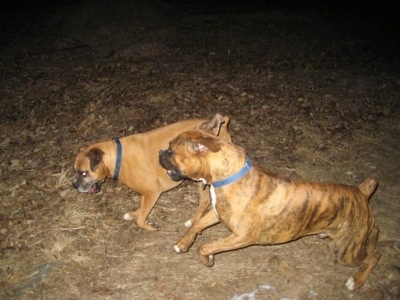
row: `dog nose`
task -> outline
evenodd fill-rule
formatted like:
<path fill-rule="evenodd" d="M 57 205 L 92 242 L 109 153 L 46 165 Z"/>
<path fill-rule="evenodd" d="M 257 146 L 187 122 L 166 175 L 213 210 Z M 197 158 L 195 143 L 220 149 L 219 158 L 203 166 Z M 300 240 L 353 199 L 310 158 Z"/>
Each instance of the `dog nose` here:
<path fill-rule="evenodd" d="M 166 149 L 164 150 L 160 150 L 159 152 L 159 156 L 165 155 L 169 155 L 172 154 L 172 150 L 170 149 Z"/>
<path fill-rule="evenodd" d="M 73 183 L 72 183 L 75 189 L 78 189 L 79 185 L 79 184 L 76 179 L 75 181 L 74 179 Z"/>

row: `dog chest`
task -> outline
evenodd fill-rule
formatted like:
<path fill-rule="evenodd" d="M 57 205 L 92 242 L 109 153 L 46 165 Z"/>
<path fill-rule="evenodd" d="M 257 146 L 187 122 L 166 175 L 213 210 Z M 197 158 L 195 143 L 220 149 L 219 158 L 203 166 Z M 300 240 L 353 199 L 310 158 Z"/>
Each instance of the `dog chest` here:
<path fill-rule="evenodd" d="M 209 189 L 211 201 L 212 206 L 214 211 L 217 216 L 219 216 L 216 208 L 217 198 L 215 191 L 215 188 L 211 185 L 210 184 L 210 189 Z"/>

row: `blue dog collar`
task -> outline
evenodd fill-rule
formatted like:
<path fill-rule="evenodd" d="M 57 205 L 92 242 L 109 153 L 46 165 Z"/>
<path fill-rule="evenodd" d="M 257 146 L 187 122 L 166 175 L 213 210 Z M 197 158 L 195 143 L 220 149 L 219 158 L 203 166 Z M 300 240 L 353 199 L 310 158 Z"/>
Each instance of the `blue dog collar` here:
<path fill-rule="evenodd" d="M 117 180 L 118 178 L 121 164 L 122 154 L 122 147 L 119 138 L 115 137 L 117 138 L 113 138 L 117 146 L 117 151 L 116 164 L 114 173 L 113 178 L 113 179 Z"/>
<path fill-rule="evenodd" d="M 225 179 L 212 183 L 211 185 L 216 188 L 224 186 L 234 182 L 237 180 L 241 179 L 252 167 L 252 163 L 251 159 L 247 156 L 245 165 L 243 167 L 239 172 Z"/>

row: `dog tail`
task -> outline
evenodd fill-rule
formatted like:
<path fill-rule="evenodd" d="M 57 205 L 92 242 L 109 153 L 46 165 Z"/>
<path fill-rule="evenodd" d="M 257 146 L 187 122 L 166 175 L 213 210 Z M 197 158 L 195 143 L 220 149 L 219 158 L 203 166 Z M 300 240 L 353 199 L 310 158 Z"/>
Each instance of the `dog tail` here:
<path fill-rule="evenodd" d="M 372 178 L 367 178 L 369 179 L 364 180 L 358 187 L 361 192 L 366 196 L 369 198 L 374 192 L 376 189 L 378 184 L 376 180 Z"/>

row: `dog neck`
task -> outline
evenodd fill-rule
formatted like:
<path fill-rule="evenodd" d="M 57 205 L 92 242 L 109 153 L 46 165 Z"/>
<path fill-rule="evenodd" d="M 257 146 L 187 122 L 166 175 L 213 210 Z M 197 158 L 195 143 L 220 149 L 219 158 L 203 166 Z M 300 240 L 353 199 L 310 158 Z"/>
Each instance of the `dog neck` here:
<path fill-rule="evenodd" d="M 252 162 L 251 160 L 247 155 L 245 164 L 241 170 L 235 174 L 229 177 L 222 180 L 217 181 L 210 184 L 215 188 L 218 188 L 232 183 L 242 178 L 252 167 Z"/>
<path fill-rule="evenodd" d="M 121 168 L 122 152 L 122 147 L 119 138 L 116 138 L 118 137 L 112 139 L 115 141 L 117 148 L 116 163 L 114 172 L 113 179 L 117 180 L 119 176 L 120 166 Z"/>

